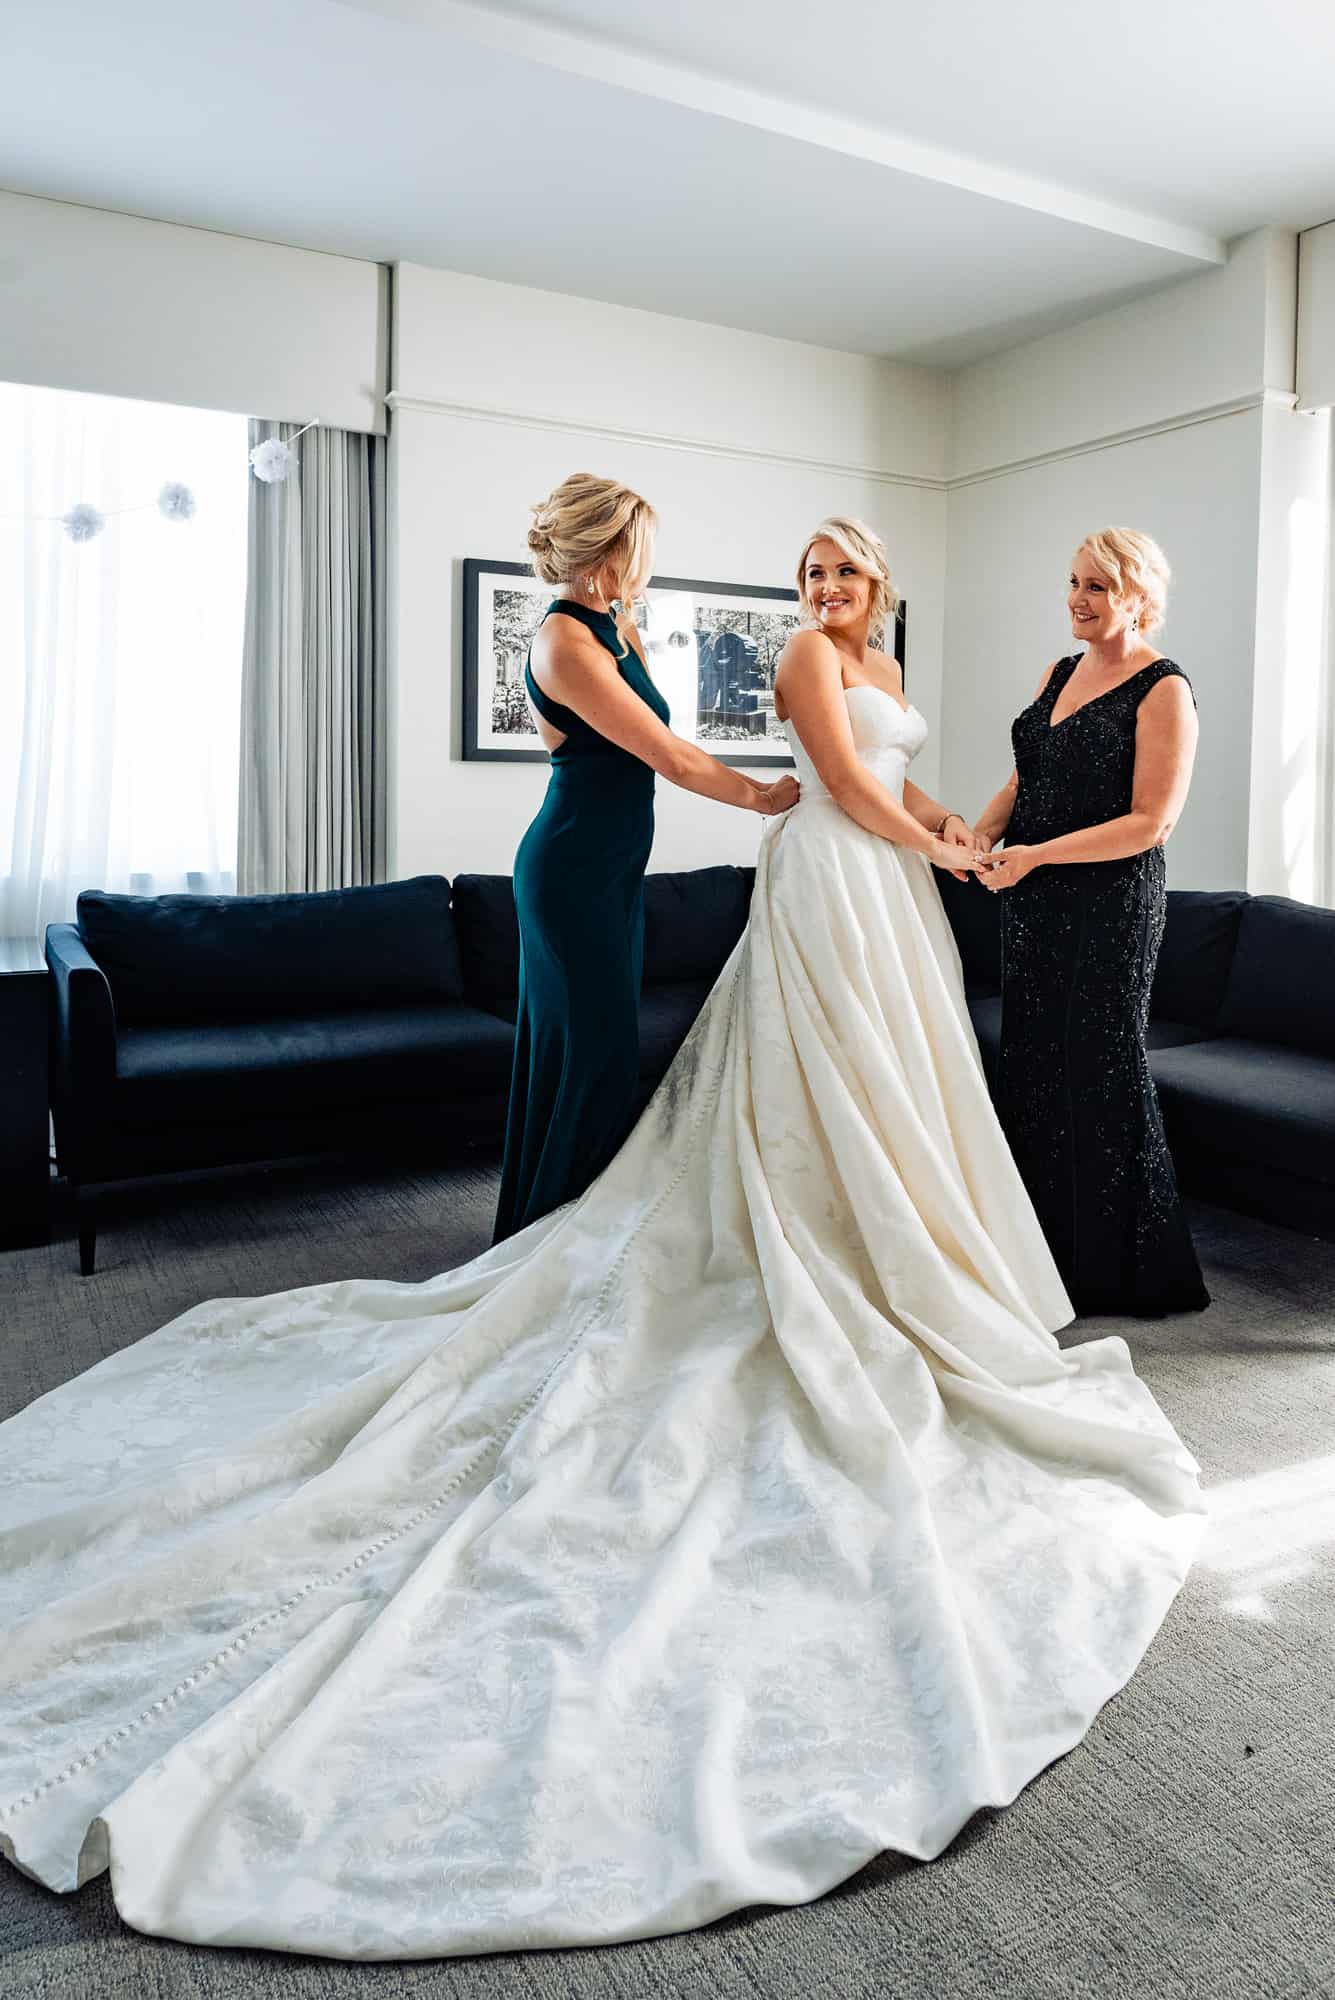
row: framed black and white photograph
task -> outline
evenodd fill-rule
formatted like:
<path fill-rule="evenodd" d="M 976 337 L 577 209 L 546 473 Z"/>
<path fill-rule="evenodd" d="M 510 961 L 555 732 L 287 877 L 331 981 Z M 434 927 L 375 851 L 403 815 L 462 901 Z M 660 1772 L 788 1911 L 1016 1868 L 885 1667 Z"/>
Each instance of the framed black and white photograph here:
<path fill-rule="evenodd" d="M 668 702 L 672 729 L 731 765 L 792 766 L 783 729 L 774 712 L 773 684 L 779 657 L 788 635 L 804 621 L 795 590 L 655 576 L 637 610 L 636 621 L 651 674 Z M 467 558 L 463 565 L 463 756 L 468 760 L 545 761 L 547 754 L 535 727 L 525 693 L 524 670 L 532 638 L 554 593 L 527 565 Z M 905 658 L 905 607 L 901 605 L 890 648 L 903 667 Z"/>

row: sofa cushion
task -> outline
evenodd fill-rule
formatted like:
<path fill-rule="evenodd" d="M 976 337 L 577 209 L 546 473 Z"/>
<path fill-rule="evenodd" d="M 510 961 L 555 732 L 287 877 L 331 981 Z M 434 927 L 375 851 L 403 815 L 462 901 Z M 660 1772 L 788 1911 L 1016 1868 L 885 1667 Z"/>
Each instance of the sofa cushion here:
<path fill-rule="evenodd" d="M 1212 1025 L 1218 1013 L 1232 961 L 1240 916 L 1248 897 L 1242 892 L 1169 892 L 1166 928 L 1152 993 L 1151 1012 L 1178 1024 Z M 962 884 L 938 870 L 935 878 L 960 951 L 966 983 L 971 993 L 996 994 L 1001 988 L 1001 898 L 987 891 L 975 878 Z"/>
<path fill-rule="evenodd" d="M 520 946 L 512 877 L 504 875 L 464 874 L 454 879 L 452 903 L 465 997 L 470 1004 L 513 1023 L 517 1016 Z"/>
<path fill-rule="evenodd" d="M 1250 900 L 1244 892 L 1169 891 L 1166 924 L 1152 988 L 1150 1013 L 1179 1023 L 1194 1022 L 1208 1028 L 1216 1023 L 1232 965 L 1243 908 Z"/>
<path fill-rule="evenodd" d="M 966 985 L 982 993 L 999 993 L 1001 985 L 1001 896 L 986 889 L 974 876 L 962 884 L 943 871 L 934 870 L 933 874 L 960 953 Z"/>
<path fill-rule="evenodd" d="M 661 983 L 644 989 L 639 1010 L 640 1044 L 640 1073 L 642 1080 L 656 1084 L 666 1072 L 708 997 L 712 983 L 708 980 Z"/>
<path fill-rule="evenodd" d="M 242 1021 L 143 1025 L 123 1031 L 118 1039 L 117 1076 L 108 1110 L 120 1125 L 141 1128 L 249 1121 L 322 1112 L 334 1102 L 349 1107 L 376 1102 L 466 1098 L 506 1091 L 510 1078 L 514 1031 L 490 1015 L 460 1003 L 420 1004 Z"/>
<path fill-rule="evenodd" d="M 706 991 L 722 967 L 745 926 L 754 871 L 721 867 L 651 875 L 645 876 L 645 937 L 644 986 L 704 982 Z M 511 877 L 495 875 L 459 875 L 453 884 L 453 906 L 465 997 L 471 1003 L 513 1023 L 517 1014 L 520 944 Z"/>
<path fill-rule="evenodd" d="M 109 978 L 119 1024 L 308 1014 L 323 1008 L 378 1006 L 410 1001 L 459 1001 L 463 990 L 445 877 L 423 876 L 406 881 L 306 894 L 236 897 L 177 895 L 140 897 L 86 891 L 78 897 L 78 928 L 87 949 Z"/>
<path fill-rule="evenodd" d="M 1155 1053 L 1152 1067 L 1171 1143 L 1245 1161 L 1253 1161 L 1328 1184 L 1335 1184 L 1335 1064 L 1321 1055 L 1238 1038 L 1219 1038 Z"/>
<path fill-rule="evenodd" d="M 742 870 L 728 865 L 686 871 L 649 873 L 645 881 L 645 943 L 644 980 L 646 984 L 705 980 L 712 982 L 724 965 L 748 922 L 750 890 Z"/>
<path fill-rule="evenodd" d="M 1224 1035 L 1335 1054 L 1335 912 L 1279 897 L 1250 897 L 1242 913 L 1237 945 L 1217 1025 Z"/>

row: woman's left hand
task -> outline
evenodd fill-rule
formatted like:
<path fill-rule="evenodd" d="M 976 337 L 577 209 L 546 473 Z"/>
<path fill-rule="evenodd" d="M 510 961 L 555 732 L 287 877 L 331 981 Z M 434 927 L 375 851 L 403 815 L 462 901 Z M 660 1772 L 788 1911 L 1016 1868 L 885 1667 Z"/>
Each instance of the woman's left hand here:
<path fill-rule="evenodd" d="M 1021 881 L 1035 868 L 1042 865 L 1042 857 L 1034 846 L 1018 845 L 979 855 L 978 877 L 988 890 L 996 891 L 1012 887 Z"/>

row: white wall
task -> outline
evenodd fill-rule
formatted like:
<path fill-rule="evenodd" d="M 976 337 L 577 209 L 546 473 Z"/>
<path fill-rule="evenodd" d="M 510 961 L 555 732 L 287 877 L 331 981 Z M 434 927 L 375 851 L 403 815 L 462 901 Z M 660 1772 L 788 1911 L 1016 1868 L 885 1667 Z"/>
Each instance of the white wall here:
<path fill-rule="evenodd" d="M 1331 413 L 1308 414 L 1272 407 L 1263 410 L 1260 462 L 1260 532 L 1250 772 L 1247 887 L 1254 893 L 1284 894 L 1315 902 L 1325 901 L 1332 890 L 1325 864 L 1330 696 L 1326 679 L 1328 642 L 1324 586 L 1331 547 Z"/>
<path fill-rule="evenodd" d="M 1300 409 L 1330 408 L 1335 402 L 1335 220 L 1305 232 L 1300 239 L 1300 269 L 1297 356 L 1297 388 Z"/>
<path fill-rule="evenodd" d="M 385 429 L 388 272 L 378 264 L 0 191 L 0 380 L 234 412 L 376 433 Z"/>
<path fill-rule="evenodd" d="M 1276 818 L 1283 818 L 1277 854 L 1273 829 L 1268 843 L 1255 831 L 1258 864 L 1269 873 L 1287 868 L 1297 882 L 1312 881 L 1311 898 L 1335 908 L 1335 456 L 1335 224 L 1333 220 L 1300 236 L 1297 359 L 1298 409 L 1320 413 L 1325 433 L 1324 479 L 1311 450 L 1304 450 L 1296 478 L 1288 547 L 1277 529 L 1271 550 L 1274 604 L 1301 664 L 1281 718 L 1257 730 L 1257 756 L 1271 767 L 1270 787 L 1281 803 Z M 1315 558 L 1325 577 L 1325 611 L 1314 633 L 1310 623 L 1313 593 L 1301 581 L 1311 576 L 1312 548 L 1325 512 L 1324 556 Z M 1297 866 L 1289 860 L 1296 847 Z"/>
<path fill-rule="evenodd" d="M 1257 410 L 952 490 L 950 498 L 943 795 L 972 816 L 1010 774 L 1010 723 L 1032 698 L 1045 665 L 1077 649 L 1063 608 L 1070 560 L 1084 532 L 1113 522 L 1150 531 L 1168 552 L 1176 573 L 1167 628 L 1155 639 L 1191 678 L 1201 715 L 1201 744 L 1191 798 L 1167 851 L 1173 886 L 1209 888 L 1241 885 L 1246 873 L 1261 418 Z"/>
<path fill-rule="evenodd" d="M 659 573 L 784 586 L 806 533 L 828 511 L 860 512 L 886 536 L 898 585 L 909 602 L 908 684 L 915 702 L 936 726 L 944 610 L 946 379 L 933 372 L 453 274 L 401 265 L 396 275 L 391 487 L 395 512 L 392 872 L 510 871 L 517 842 L 543 796 L 544 766 L 465 763 L 459 759 L 460 638 L 459 565 L 466 555 L 523 561 L 529 505 L 575 468 L 609 473 L 646 492 L 660 513 Z M 753 859 L 760 819 L 659 785 L 654 869 Z M 935 740 L 915 770 L 928 787 L 934 783 Z"/>
<path fill-rule="evenodd" d="M 526 415 L 540 423 L 583 424 L 710 451 L 802 459 L 838 470 L 851 467 L 937 482 L 944 476 L 950 391 L 945 373 L 640 310 L 403 263 L 395 269 L 394 400 L 426 399 L 445 406 Z"/>
<path fill-rule="evenodd" d="M 966 368 L 954 376 L 949 473 L 952 482 L 1124 437 L 1130 433 L 1251 404 L 1263 383 L 1292 391 L 1296 240 L 1290 231 L 1259 230 L 1233 244 L 1228 264 Z"/>
<path fill-rule="evenodd" d="M 1143 527 L 1162 542 L 1175 572 L 1162 648 L 1182 664 L 1194 683 L 1201 715 L 1201 746 L 1191 799 L 1168 849 L 1170 882 L 1179 887 L 1262 886 L 1302 895 L 1294 855 L 1283 879 L 1260 849 L 1275 773 L 1272 749 L 1253 757 L 1253 722 L 1273 713 L 1257 676 L 1260 659 L 1275 690 L 1301 669 L 1276 640 L 1287 523 L 1294 503 L 1312 490 L 1316 421 L 1292 414 L 1296 241 L 1288 232 L 1263 230 L 1237 243 L 1226 267 L 962 371 L 955 382 L 949 505 L 942 789 L 962 810 L 977 810 L 1009 771 L 1009 727 L 1051 659 L 1074 649 L 1062 603 L 1070 557 L 1086 531 L 1115 522 Z"/>

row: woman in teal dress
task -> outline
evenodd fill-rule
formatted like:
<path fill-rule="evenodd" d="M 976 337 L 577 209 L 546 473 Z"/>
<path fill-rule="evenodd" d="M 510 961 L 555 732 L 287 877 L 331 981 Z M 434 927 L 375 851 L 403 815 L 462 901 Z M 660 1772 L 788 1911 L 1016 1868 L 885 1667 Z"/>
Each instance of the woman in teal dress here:
<path fill-rule="evenodd" d="M 643 879 L 653 838 L 655 774 L 703 796 L 768 814 L 784 811 L 797 800 L 795 779 L 763 785 L 720 763 L 670 730 L 668 706 L 649 673 L 628 611 L 651 575 L 655 516 L 647 501 L 613 481 L 577 473 L 538 505 L 528 540 L 535 572 L 559 590 L 533 642 L 525 674 L 528 696 L 553 765 L 546 796 L 517 853 L 513 878 L 521 947 L 518 1022 L 496 1238 L 500 1241 L 583 1192 L 618 1151 L 632 1125 L 639 1073 L 639 998 L 643 951 Z"/>

